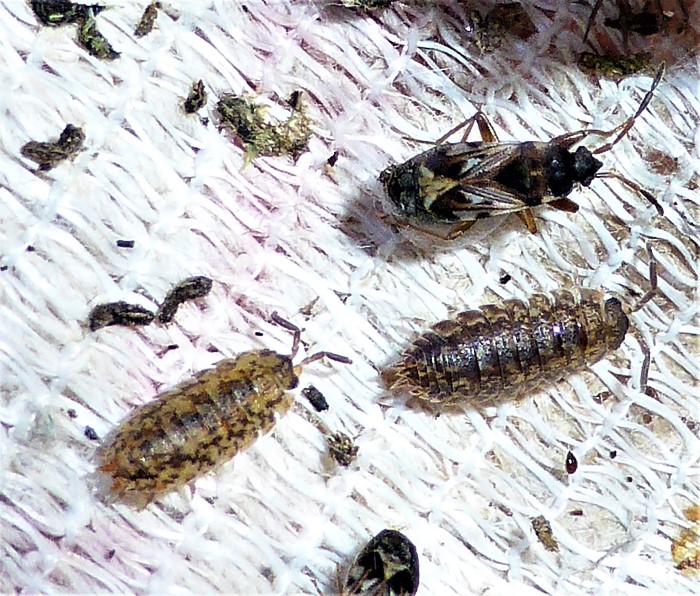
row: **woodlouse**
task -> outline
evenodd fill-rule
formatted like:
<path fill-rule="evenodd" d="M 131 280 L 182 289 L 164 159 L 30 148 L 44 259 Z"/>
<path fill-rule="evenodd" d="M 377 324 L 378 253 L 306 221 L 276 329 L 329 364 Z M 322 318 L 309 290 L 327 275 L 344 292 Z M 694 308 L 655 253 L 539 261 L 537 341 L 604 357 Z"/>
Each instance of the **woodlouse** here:
<path fill-rule="evenodd" d="M 399 361 L 384 372 L 384 379 L 390 388 L 403 390 L 416 397 L 436 403 L 447 404 L 466 401 L 477 407 L 485 407 L 518 400 L 571 374 L 583 370 L 618 348 L 622 344 L 629 327 L 629 320 L 618 297 L 608 297 L 600 290 L 578 288 L 573 291 L 559 290 L 550 295 L 534 294 L 528 303 L 513 299 L 460 313 L 453 319 L 439 322 L 413 342 L 403 353 Z M 649 249 L 651 289 L 630 312 L 636 311 L 649 301 L 656 290 L 656 261 Z M 648 353 L 641 373 L 645 383 L 648 370 Z"/>
<path fill-rule="evenodd" d="M 267 349 L 248 351 L 234 358 L 221 360 L 214 368 L 202 371 L 189 380 L 159 395 L 151 402 L 139 408 L 107 436 L 97 454 L 99 472 L 107 474 L 111 481 L 105 495 L 108 501 L 119 500 L 142 509 L 156 497 L 186 484 L 230 459 L 239 451 L 248 447 L 259 437 L 273 429 L 277 416 L 288 412 L 294 401 L 287 391 L 296 388 L 302 367 L 323 358 L 351 364 L 349 358 L 328 352 L 317 352 L 294 366 L 293 361 L 300 343 L 300 329 L 273 313 L 272 320 L 294 333 L 291 355 L 283 355 Z"/>

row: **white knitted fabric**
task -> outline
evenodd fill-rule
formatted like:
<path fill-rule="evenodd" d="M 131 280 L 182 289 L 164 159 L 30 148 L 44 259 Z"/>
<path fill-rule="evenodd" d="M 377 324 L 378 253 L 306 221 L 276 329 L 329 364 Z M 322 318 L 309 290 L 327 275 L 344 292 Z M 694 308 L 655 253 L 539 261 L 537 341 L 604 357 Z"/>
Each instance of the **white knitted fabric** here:
<path fill-rule="evenodd" d="M 345 568 L 367 540 L 386 526 L 404 532 L 419 549 L 422 594 L 591 593 L 698 592 L 700 583 L 674 569 L 670 544 L 687 522 L 682 509 L 700 501 L 700 407 L 698 403 L 699 89 L 695 53 L 700 19 L 693 2 L 690 28 L 645 39 L 630 35 L 631 50 L 652 49 L 652 70 L 617 82 L 581 71 L 575 63 L 589 9 L 582 4 L 545 0 L 525 5 L 538 32 L 526 42 L 514 38 L 484 53 L 467 40 L 464 11 L 489 5 L 459 1 L 397 2 L 389 9 L 366 13 L 311 0 L 187 0 L 168 2 L 148 37 L 132 36 L 146 3 L 118 1 L 97 17 L 98 26 L 122 57 L 102 63 L 74 44 L 76 27 L 41 28 L 23 0 L 0 2 L 0 339 L 0 592 L 313 593 L 334 591 L 338 567 Z M 90 488 L 96 442 L 85 437 L 86 425 L 102 437 L 138 406 L 223 357 L 262 347 L 288 353 L 291 334 L 268 321 L 273 310 L 304 328 L 305 351 L 331 350 L 353 358 L 353 365 L 315 363 L 302 372 L 301 386 L 314 382 L 331 404 L 321 416 L 330 429 L 355 437 L 360 454 L 348 469 L 328 465 L 326 438 L 308 419 L 304 399 L 265 437 L 216 471 L 140 510 L 98 502 Z M 630 305 L 649 288 L 647 242 L 658 258 L 660 295 L 632 317 L 633 326 L 622 348 L 592 368 L 522 402 L 488 410 L 427 411 L 383 389 L 377 374 L 421 331 L 462 309 L 575 284 L 606 289 Z M 635 112 L 661 60 L 667 60 L 667 73 L 634 130 L 601 159 L 658 197 L 665 215 L 616 180 L 598 180 L 570 197 L 582 206 L 575 216 L 548 208 L 535 210 L 540 233 L 531 235 L 516 217 L 491 219 L 450 244 L 381 218 L 394 210 L 377 179 L 383 167 L 410 158 L 481 105 L 503 140 L 542 140 L 585 127 L 610 129 Z M 247 94 L 271 105 L 300 88 L 314 129 L 309 149 L 298 158 L 257 158 L 245 166 L 245 153 L 217 128 L 213 107 L 223 93 Z M 84 324 L 93 305 L 120 299 L 154 308 L 172 286 L 192 274 L 216 280 L 210 296 L 182 307 L 172 325 L 88 330 Z M 86 150 L 43 175 L 19 153 L 23 143 L 55 139 L 68 122 L 84 128 Z M 210 100 L 197 117 L 184 115 L 181 105 L 193 82 L 202 78 Z M 620 51 L 623 38 L 601 24 L 618 9 L 610 2 L 593 28 L 594 41 Z M 532 531 L 531 520 L 541 514 L 550 521 L 560 552 L 546 552 Z M 643 342 L 651 347 L 650 396 L 639 391 Z M 568 476 L 563 466 L 569 449 L 578 460 L 578 472 Z M 116 248 L 117 238 L 135 240 L 133 249 Z M 336 149 L 340 157 L 332 170 L 325 162 Z M 308 316 L 300 310 L 318 297 Z"/>

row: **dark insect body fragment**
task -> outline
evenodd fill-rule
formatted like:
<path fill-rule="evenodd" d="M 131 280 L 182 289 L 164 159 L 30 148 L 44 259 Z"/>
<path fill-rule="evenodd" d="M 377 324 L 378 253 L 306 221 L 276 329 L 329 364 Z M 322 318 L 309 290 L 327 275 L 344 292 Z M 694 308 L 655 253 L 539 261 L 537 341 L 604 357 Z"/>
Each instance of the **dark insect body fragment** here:
<path fill-rule="evenodd" d="M 158 396 L 151 402 L 137 409 L 107 437 L 98 452 L 98 470 L 111 478 L 107 496 L 111 500 L 118 499 L 142 509 L 156 497 L 186 484 L 203 474 L 213 470 L 256 441 L 258 437 L 272 429 L 278 417 L 291 409 L 294 399 L 287 391 L 295 388 L 302 368 L 312 362 L 325 358 L 345 363 L 350 362 L 347 358 L 326 352 L 319 352 L 308 357 L 296 366 L 292 361 L 299 347 L 300 330 L 273 314 L 273 320 L 294 332 L 292 355 L 284 355 L 265 349 L 246 352 L 234 358 L 220 361 L 214 368 L 200 372 L 193 378 Z"/>
<path fill-rule="evenodd" d="M 546 204 L 567 212 L 576 212 L 579 205 L 567 198 L 577 184 L 588 187 L 595 178 L 616 178 L 646 198 L 663 215 L 663 210 L 655 198 L 637 184 L 613 172 L 599 172 L 603 164 L 594 155 L 608 151 L 628 133 L 637 118 L 646 108 L 666 69 L 662 66 L 635 114 L 611 131 L 583 130 L 558 136 L 547 142 L 499 142 L 491 125 L 481 112 L 447 135 L 466 125 L 465 140 L 476 121 L 483 140 L 475 142 L 442 143 L 401 164 L 388 167 L 379 176 L 390 199 L 405 217 L 426 223 L 449 224 L 453 227 L 446 238 L 453 238 L 464 232 L 477 220 L 516 212 L 532 233 L 538 230 L 531 208 Z M 591 135 L 615 139 L 592 151 L 581 145 L 573 152 L 573 147 Z"/>
<path fill-rule="evenodd" d="M 188 114 L 193 114 L 203 107 L 205 104 L 207 99 L 207 95 L 203 81 L 200 79 L 192 85 L 190 92 L 184 103 L 184 111 Z"/>
<path fill-rule="evenodd" d="M 329 452 L 334 461 L 338 464 L 344 467 L 348 467 L 357 456 L 359 448 L 349 436 L 341 432 L 336 432 L 328 437 Z"/>
<path fill-rule="evenodd" d="M 540 543 L 544 546 L 546 550 L 553 552 L 559 552 L 559 546 L 557 541 L 553 535 L 551 526 L 548 520 L 543 516 L 539 516 L 532 520 L 532 527 Z"/>
<path fill-rule="evenodd" d="M 385 529 L 369 541 L 356 558 L 349 570 L 345 584 L 341 593 L 345 596 L 356 595 L 371 596 L 412 596 L 416 594 L 419 584 L 419 562 L 417 550 L 411 541 L 403 534 L 395 530 Z"/>
<path fill-rule="evenodd" d="M 68 123 L 61 133 L 57 141 L 53 142 L 43 142 L 31 141 L 25 144 L 20 150 L 22 155 L 39 164 L 39 171 L 47 171 L 54 167 L 60 162 L 74 156 L 82 149 L 85 138 L 85 134 L 81 128 Z"/>
<path fill-rule="evenodd" d="M 414 396 L 431 402 L 445 404 L 465 402 L 478 408 L 516 401 L 571 374 L 585 369 L 622 345 L 629 326 L 629 319 L 617 297 L 605 297 L 602 291 L 581 288 L 576 291 L 560 290 L 550 295 L 534 294 L 528 303 L 515 299 L 504 300 L 502 304 L 485 305 L 481 309 L 462 312 L 453 319 L 440 322 L 414 341 L 403 353 L 398 362 L 384 373 L 385 382 L 393 389 L 404 390 Z"/>
<path fill-rule="evenodd" d="M 302 390 L 302 394 L 311 404 L 317 412 L 328 410 L 329 406 L 325 397 L 315 386 L 311 385 Z"/>
<path fill-rule="evenodd" d="M 158 11 L 161 7 L 160 2 L 151 2 L 146 8 L 134 32 L 135 37 L 143 37 L 149 34 L 153 29 L 158 13 Z"/>
<path fill-rule="evenodd" d="M 186 301 L 206 296 L 210 291 L 212 287 L 212 280 L 203 276 L 196 276 L 187 279 L 176 285 L 166 296 L 159 310 L 157 317 L 158 322 L 162 324 L 169 323 L 172 321 L 180 305 Z"/>
<path fill-rule="evenodd" d="M 89 327 L 91 331 L 95 331 L 101 328 L 114 325 L 129 326 L 149 325 L 155 319 L 155 313 L 141 306 L 121 301 L 96 305 L 89 314 L 88 321 Z"/>
<path fill-rule="evenodd" d="M 571 451 L 569 451 L 566 456 L 565 467 L 566 471 L 569 475 L 573 474 L 577 471 L 578 465 L 577 460 Z"/>

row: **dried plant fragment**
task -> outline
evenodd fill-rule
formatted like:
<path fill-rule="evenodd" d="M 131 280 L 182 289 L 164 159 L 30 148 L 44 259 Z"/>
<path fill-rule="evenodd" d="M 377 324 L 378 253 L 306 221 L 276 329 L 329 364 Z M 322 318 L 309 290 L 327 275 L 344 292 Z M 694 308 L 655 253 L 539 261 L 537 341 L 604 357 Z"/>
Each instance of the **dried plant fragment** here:
<path fill-rule="evenodd" d="M 90 313 L 88 319 L 89 327 L 91 331 L 95 331 L 101 328 L 114 325 L 129 326 L 149 325 L 155 318 L 155 313 L 141 306 L 132 304 L 122 301 L 117 302 L 101 304 L 94 307 Z"/>
<path fill-rule="evenodd" d="M 97 15 L 106 8 L 106 6 L 81 4 L 60 0 L 31 0 L 31 7 L 35 15 L 42 25 L 56 27 L 83 22 L 92 16 Z"/>
<path fill-rule="evenodd" d="M 172 321 L 180 305 L 186 301 L 206 296 L 210 291 L 212 287 L 212 280 L 204 276 L 196 276 L 187 279 L 176 285 L 166 296 L 160 308 L 157 316 L 158 322 L 164 324 Z"/>
<path fill-rule="evenodd" d="M 258 156 L 272 156 L 289 155 L 295 158 L 306 150 L 311 133 L 308 119 L 301 104 L 299 92 L 294 92 L 288 103 L 292 111 L 287 121 L 275 124 L 266 120 L 264 108 L 243 97 L 229 94 L 223 96 L 216 106 L 220 121 L 220 126 L 231 131 L 243 145 L 248 154 L 248 160 Z"/>
<path fill-rule="evenodd" d="M 51 142 L 45 142 L 31 141 L 25 144 L 20 150 L 22 155 L 39 164 L 39 171 L 48 171 L 62 161 L 73 157 L 83 148 L 83 144 L 85 137 L 83 130 L 75 125 L 68 124 L 61 133 L 57 141 Z"/>
<path fill-rule="evenodd" d="M 546 550 L 553 552 L 559 552 L 559 545 L 553 535 L 551 526 L 544 516 L 539 516 L 532 520 L 532 527 L 540 543 L 544 546 Z"/>
<path fill-rule="evenodd" d="M 91 16 L 81 24 L 78 32 L 77 43 L 91 55 L 102 60 L 113 60 L 119 57 L 120 54 L 113 49 L 111 45 L 98 29 L 94 18 Z"/>
<path fill-rule="evenodd" d="M 651 64 L 652 56 L 649 52 L 641 52 L 633 54 L 629 57 L 606 55 L 601 55 L 590 52 L 583 52 L 579 58 L 579 65 L 583 68 L 596 73 L 602 76 L 612 78 L 618 78 L 638 73 L 649 68 Z"/>
<path fill-rule="evenodd" d="M 134 31 L 134 35 L 139 38 L 148 35 L 153 29 L 158 14 L 158 10 L 162 7 L 160 2 L 151 2 L 146 8 L 139 23 Z"/>
<path fill-rule="evenodd" d="M 206 93 L 203 81 L 201 79 L 192 85 L 190 92 L 184 103 L 184 111 L 188 114 L 192 114 L 196 112 L 205 105 L 207 98 L 207 93 Z"/>

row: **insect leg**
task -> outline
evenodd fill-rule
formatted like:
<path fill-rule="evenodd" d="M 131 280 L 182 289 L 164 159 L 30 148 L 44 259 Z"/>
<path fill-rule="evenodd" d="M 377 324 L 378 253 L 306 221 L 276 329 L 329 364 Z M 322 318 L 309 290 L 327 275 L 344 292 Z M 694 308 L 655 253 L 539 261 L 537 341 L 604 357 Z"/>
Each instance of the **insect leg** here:
<path fill-rule="evenodd" d="M 492 143 L 498 142 L 498 137 L 492 125 L 484 113 L 479 109 L 473 116 L 461 122 L 446 133 L 435 142 L 436 145 L 441 145 L 451 136 L 464 128 L 467 128 L 462 136 L 463 143 L 467 139 L 476 122 L 483 142 Z"/>
<path fill-rule="evenodd" d="M 582 41 L 585 44 L 592 25 L 599 10 L 602 5 L 603 0 L 597 0 L 591 13 L 588 20 Z"/>
<path fill-rule="evenodd" d="M 530 208 L 527 208 L 516 213 L 527 228 L 529 232 L 533 233 L 537 233 L 538 230 L 535 218 Z"/>
<path fill-rule="evenodd" d="M 644 97 L 636 113 L 621 124 L 610 131 L 605 131 L 597 129 L 592 129 L 582 130 L 564 134 L 554 138 L 549 141 L 550 144 L 560 146 L 567 149 L 577 144 L 589 136 L 596 135 L 605 138 L 615 135 L 617 135 L 614 140 L 592 151 L 593 155 L 605 152 L 609 150 L 627 134 L 634 124 L 636 120 L 647 107 L 650 102 L 654 92 L 665 72 L 666 65 L 663 62 L 652 83 L 651 87 Z"/>
<path fill-rule="evenodd" d="M 656 198 L 649 192 L 641 187 L 640 185 L 616 172 L 611 171 L 609 172 L 603 172 L 596 175 L 597 178 L 615 178 L 622 182 L 630 188 L 645 197 L 656 208 L 659 215 L 663 216 L 664 212 L 663 207 L 658 202 Z"/>

